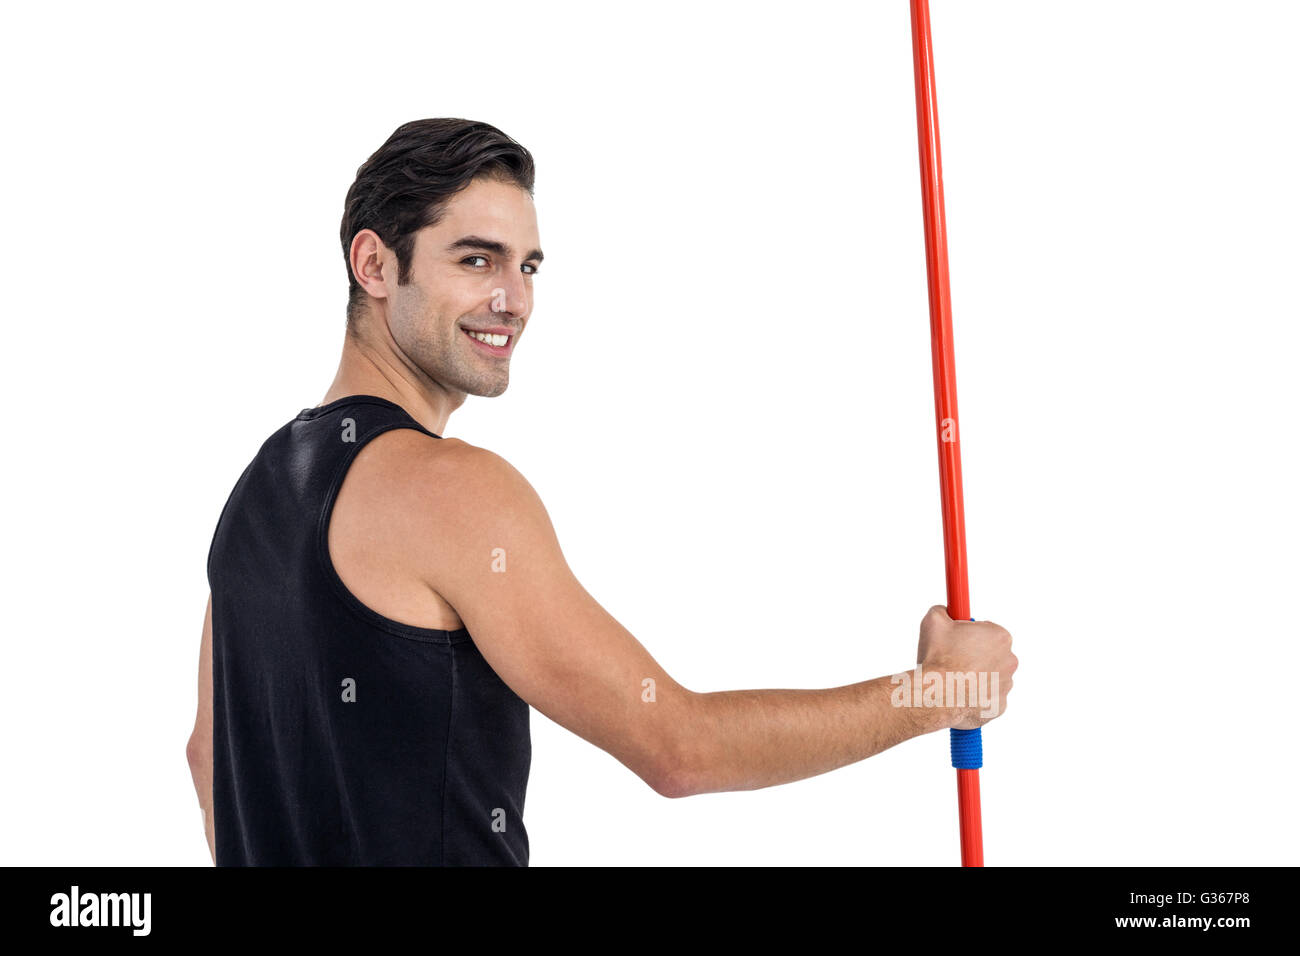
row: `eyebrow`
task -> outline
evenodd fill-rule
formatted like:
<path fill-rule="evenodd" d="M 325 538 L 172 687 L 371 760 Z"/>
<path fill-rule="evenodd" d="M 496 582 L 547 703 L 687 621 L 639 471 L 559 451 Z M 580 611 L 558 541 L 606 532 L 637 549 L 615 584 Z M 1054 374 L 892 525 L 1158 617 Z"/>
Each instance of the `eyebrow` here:
<path fill-rule="evenodd" d="M 512 257 L 512 251 L 510 246 L 502 242 L 477 236 L 471 235 L 456 240 L 445 248 L 449 252 L 461 249 L 483 249 L 508 259 Z M 543 261 L 544 255 L 540 249 L 534 249 L 523 257 L 524 261 L 534 260 L 539 263 Z"/>

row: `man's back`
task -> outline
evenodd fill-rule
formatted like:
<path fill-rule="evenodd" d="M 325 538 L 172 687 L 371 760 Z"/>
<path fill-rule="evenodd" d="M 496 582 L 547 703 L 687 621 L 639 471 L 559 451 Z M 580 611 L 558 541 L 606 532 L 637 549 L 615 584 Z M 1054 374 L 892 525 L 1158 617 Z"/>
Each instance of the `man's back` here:
<path fill-rule="evenodd" d="M 488 666 L 465 627 L 445 631 L 401 622 L 370 608 L 345 586 L 330 556 L 330 515 L 352 461 L 370 440 L 392 429 L 412 429 L 441 442 L 395 403 L 375 396 L 349 396 L 303 412 L 267 440 L 236 486 L 221 516 L 209 553 L 208 574 L 212 591 L 213 797 L 217 865 L 527 864 L 528 840 L 522 817 L 531 753 L 528 706 Z"/>

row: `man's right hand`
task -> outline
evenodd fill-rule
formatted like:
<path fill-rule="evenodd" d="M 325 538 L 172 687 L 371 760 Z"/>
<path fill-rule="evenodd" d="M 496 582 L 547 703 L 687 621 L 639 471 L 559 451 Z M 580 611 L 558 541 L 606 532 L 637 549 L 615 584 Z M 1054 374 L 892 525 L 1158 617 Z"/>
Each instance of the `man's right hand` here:
<path fill-rule="evenodd" d="M 978 687 L 990 689 L 990 698 L 981 706 L 979 701 L 966 700 L 966 706 L 956 707 L 954 701 L 945 701 L 951 713 L 950 727 L 958 729 L 976 729 L 1005 711 L 1018 660 L 1011 650 L 1012 638 L 1006 629 L 990 621 L 953 621 L 942 604 L 931 607 L 921 622 L 917 659 L 923 673 L 934 671 L 961 674 L 976 673 Z"/>

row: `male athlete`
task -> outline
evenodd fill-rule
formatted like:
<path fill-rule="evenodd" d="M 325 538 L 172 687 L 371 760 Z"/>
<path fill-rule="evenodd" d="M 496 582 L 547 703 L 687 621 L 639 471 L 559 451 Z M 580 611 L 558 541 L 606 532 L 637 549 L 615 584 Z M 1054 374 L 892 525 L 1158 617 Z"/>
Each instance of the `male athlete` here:
<path fill-rule="evenodd" d="M 403 124 L 361 168 L 348 193 L 340 234 L 350 282 L 346 335 L 336 377 L 318 406 L 304 409 L 270 437 L 242 474 L 222 511 L 207 559 L 210 592 L 201 641 L 198 714 L 187 752 L 216 865 L 528 865 L 528 840 L 522 816 L 531 755 L 530 706 L 607 752 L 665 797 L 775 786 L 846 766 L 920 734 L 951 727 L 976 728 L 1003 711 L 1017 665 L 1008 631 L 991 622 L 955 622 L 937 605 L 922 618 L 917 661 L 923 672 L 984 674 L 995 700 L 940 698 L 937 706 L 897 706 L 899 683 L 889 675 L 837 688 L 696 693 L 682 686 L 581 585 L 568 566 L 542 501 L 522 475 L 495 453 L 442 433 L 467 395 L 500 396 L 533 309 L 533 279 L 543 259 L 532 197 L 535 166 L 528 151 L 491 125 L 459 119 L 430 119 Z"/>

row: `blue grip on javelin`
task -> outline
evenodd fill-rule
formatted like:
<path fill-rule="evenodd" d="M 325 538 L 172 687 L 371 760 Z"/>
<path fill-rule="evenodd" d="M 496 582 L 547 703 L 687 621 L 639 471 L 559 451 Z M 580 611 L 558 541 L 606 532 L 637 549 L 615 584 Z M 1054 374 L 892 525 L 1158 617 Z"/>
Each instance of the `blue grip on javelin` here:
<path fill-rule="evenodd" d="M 982 741 L 980 728 L 970 729 L 950 728 L 950 740 L 952 767 L 962 769 L 978 769 L 982 767 Z"/>
<path fill-rule="evenodd" d="M 982 741 L 980 728 L 970 729 L 950 728 L 950 743 L 952 766 L 959 769 L 978 769 L 982 767 Z"/>

